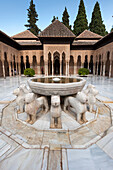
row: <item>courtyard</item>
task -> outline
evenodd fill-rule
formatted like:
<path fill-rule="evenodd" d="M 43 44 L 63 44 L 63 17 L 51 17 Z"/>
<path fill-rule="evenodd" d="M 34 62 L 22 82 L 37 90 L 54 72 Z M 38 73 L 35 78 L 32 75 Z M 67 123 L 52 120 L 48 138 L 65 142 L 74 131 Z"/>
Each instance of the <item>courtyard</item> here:
<path fill-rule="evenodd" d="M 72 170 L 79 169 L 83 170 L 94 169 L 103 169 L 112 170 L 113 164 L 113 138 L 112 129 L 113 122 L 112 118 L 113 114 L 113 97 L 112 93 L 113 89 L 113 78 L 110 78 L 98 76 L 92 76 L 84 77 L 86 80 L 86 87 L 88 84 L 92 84 L 98 89 L 99 93 L 97 96 L 97 104 L 99 108 L 99 114 L 96 119 L 85 124 L 81 125 L 76 121 L 69 115 L 62 112 L 62 129 L 49 129 L 49 120 L 48 113 L 44 115 L 37 121 L 32 125 L 25 124 L 15 118 L 15 96 L 13 95 L 13 91 L 22 84 L 24 83 L 26 84 L 29 78 L 22 76 L 16 76 L 14 77 L 0 78 L 0 125 L 0 170 L 25 169 L 53 169 L 57 170 L 62 169 L 66 169 Z"/>

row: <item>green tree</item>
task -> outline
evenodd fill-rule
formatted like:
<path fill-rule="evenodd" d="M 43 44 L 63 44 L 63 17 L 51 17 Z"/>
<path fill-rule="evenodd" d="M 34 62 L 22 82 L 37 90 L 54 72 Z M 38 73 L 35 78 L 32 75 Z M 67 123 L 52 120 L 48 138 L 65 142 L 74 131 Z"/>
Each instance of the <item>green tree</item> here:
<path fill-rule="evenodd" d="M 58 19 L 58 17 L 53 16 L 53 18 L 51 22 L 53 23 L 54 21 Z"/>
<path fill-rule="evenodd" d="M 91 24 L 90 22 L 89 27 L 90 31 L 91 31 L 98 34 L 103 36 L 107 34 L 107 32 L 104 24 L 103 23 L 102 17 L 100 9 L 100 6 L 98 2 L 97 1 L 94 7 L 94 9 L 92 13 Z"/>
<path fill-rule="evenodd" d="M 112 27 L 110 32 L 113 32 L 113 25 Z"/>
<path fill-rule="evenodd" d="M 75 22 L 74 20 L 73 33 L 74 31 L 75 35 L 79 35 L 81 33 L 86 29 L 88 29 L 88 23 L 86 13 L 85 6 L 83 0 L 80 0 L 80 3 L 78 12 Z"/>
<path fill-rule="evenodd" d="M 27 9 L 28 13 L 27 16 L 28 14 L 28 19 L 27 22 L 29 23 L 24 26 L 28 28 L 28 30 L 30 30 L 33 34 L 38 35 L 40 31 L 40 30 L 36 24 L 36 23 L 38 20 L 38 15 L 35 9 L 35 3 L 34 5 L 33 0 L 31 0 L 30 3 L 29 9 Z"/>
<path fill-rule="evenodd" d="M 62 21 L 65 26 L 70 29 L 71 29 L 71 26 L 69 24 L 69 17 L 70 17 L 67 11 L 67 10 L 66 6 L 65 9 L 63 13 Z"/>

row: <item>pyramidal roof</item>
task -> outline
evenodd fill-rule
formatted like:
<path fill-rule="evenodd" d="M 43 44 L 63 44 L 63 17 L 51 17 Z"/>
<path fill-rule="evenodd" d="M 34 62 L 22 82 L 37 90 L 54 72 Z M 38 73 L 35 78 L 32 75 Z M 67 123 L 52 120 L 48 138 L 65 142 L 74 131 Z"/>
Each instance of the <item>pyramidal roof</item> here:
<path fill-rule="evenodd" d="M 92 32 L 88 30 L 84 30 L 80 35 L 75 38 L 78 39 L 101 39 L 102 37 L 102 36 Z"/>
<path fill-rule="evenodd" d="M 72 31 L 71 31 L 62 23 L 58 20 L 55 20 L 55 21 L 42 31 L 38 36 L 39 37 L 66 37 L 75 38 L 75 36 Z"/>
<path fill-rule="evenodd" d="M 10 38 L 18 39 L 25 38 L 29 39 L 30 38 L 36 38 L 34 39 L 38 38 L 38 37 L 34 35 L 31 31 L 27 30 L 24 31 L 13 36 Z"/>

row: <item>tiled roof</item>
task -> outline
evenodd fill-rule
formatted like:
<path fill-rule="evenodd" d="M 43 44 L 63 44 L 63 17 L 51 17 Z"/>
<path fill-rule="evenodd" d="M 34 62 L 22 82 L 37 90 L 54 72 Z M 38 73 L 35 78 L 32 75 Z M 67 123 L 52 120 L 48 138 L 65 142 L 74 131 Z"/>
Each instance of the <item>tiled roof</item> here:
<path fill-rule="evenodd" d="M 75 36 L 72 31 L 71 31 L 62 23 L 58 20 L 56 20 L 51 24 L 38 35 L 38 37 L 70 37 L 75 38 Z"/>
<path fill-rule="evenodd" d="M 32 42 L 33 41 L 29 42 L 17 42 L 21 45 L 37 45 L 35 46 L 39 45 L 42 45 L 40 41 Z"/>
<path fill-rule="evenodd" d="M 38 38 L 38 37 L 34 35 L 31 31 L 27 30 L 24 31 L 15 35 L 10 38 L 12 38 L 16 39 L 17 38 L 21 39 L 22 38 L 29 38 L 27 39 L 32 38 L 36 38 L 34 39 Z"/>
<path fill-rule="evenodd" d="M 75 41 L 71 44 L 75 46 L 76 46 L 80 45 L 79 46 L 81 45 L 82 46 L 86 45 L 84 46 L 89 45 L 93 45 L 97 42 L 93 41 L 90 42 L 86 41 L 88 42 Z"/>
<path fill-rule="evenodd" d="M 101 39 L 102 37 L 102 36 L 92 32 L 88 30 L 84 30 L 80 35 L 75 38 L 78 39 Z"/>

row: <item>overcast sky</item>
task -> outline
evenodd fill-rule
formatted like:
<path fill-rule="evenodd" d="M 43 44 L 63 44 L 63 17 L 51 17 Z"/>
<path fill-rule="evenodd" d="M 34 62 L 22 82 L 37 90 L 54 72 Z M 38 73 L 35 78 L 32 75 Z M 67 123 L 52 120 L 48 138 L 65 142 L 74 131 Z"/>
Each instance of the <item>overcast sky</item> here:
<path fill-rule="evenodd" d="M 0 0 L 0 29 L 4 32 L 10 36 L 11 36 L 27 29 L 23 25 L 27 23 L 27 8 L 29 8 L 30 0 Z M 61 22 L 62 18 L 62 14 L 65 8 L 65 6 L 67 7 L 69 15 L 70 15 L 70 24 L 73 25 L 73 23 L 76 18 L 77 12 L 78 12 L 78 8 L 80 1 L 81 0 L 34 0 L 34 2 L 36 6 L 36 10 L 39 16 L 39 20 L 37 23 L 38 27 L 42 30 L 50 24 L 52 19 L 54 15 L 58 17 Z M 102 15 L 102 17 L 106 26 L 107 31 L 111 31 L 110 30 L 113 24 L 113 17 L 112 19 L 113 13 L 113 0 L 98 0 L 98 1 L 100 4 Z M 89 22 L 90 22 L 93 9 L 95 4 L 97 0 L 84 0 L 88 21 Z"/>

